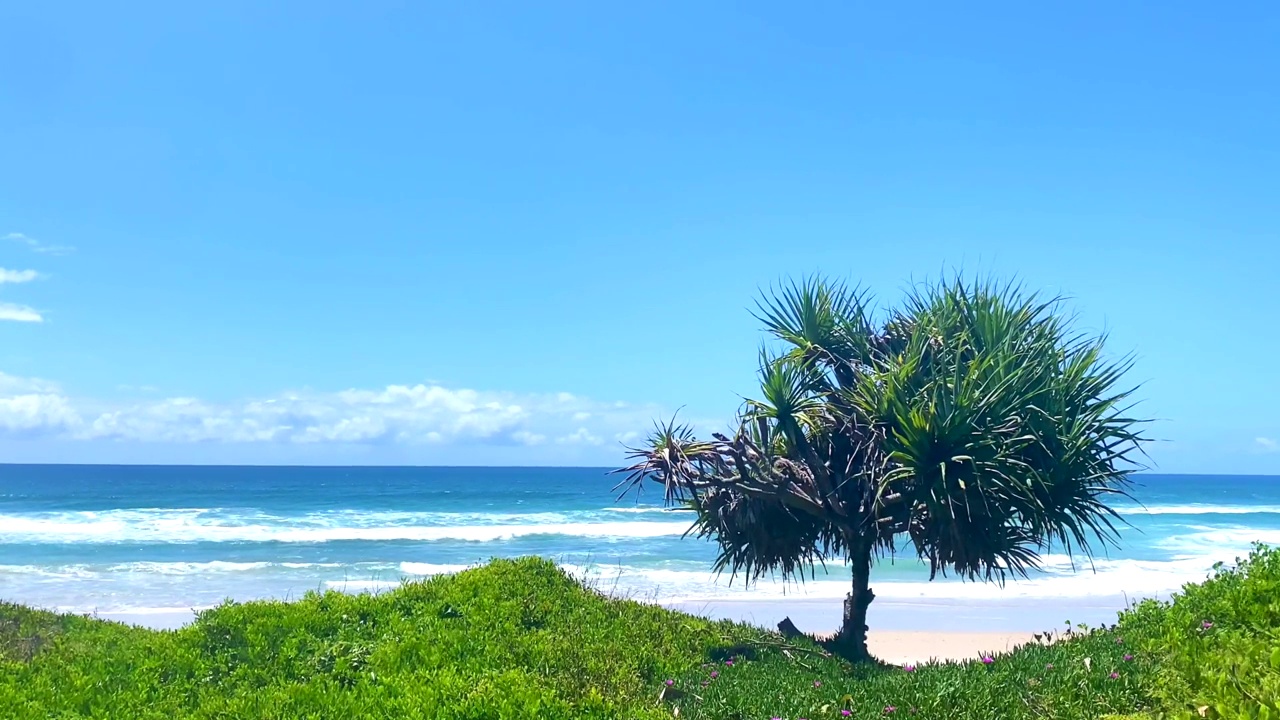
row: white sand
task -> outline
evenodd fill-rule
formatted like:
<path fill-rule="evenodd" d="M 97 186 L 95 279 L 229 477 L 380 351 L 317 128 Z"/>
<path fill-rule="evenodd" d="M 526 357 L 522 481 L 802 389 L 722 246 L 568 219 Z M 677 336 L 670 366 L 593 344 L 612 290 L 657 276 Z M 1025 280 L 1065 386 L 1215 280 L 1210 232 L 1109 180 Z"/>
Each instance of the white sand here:
<path fill-rule="evenodd" d="M 883 661 L 896 664 L 923 663 L 932 660 L 961 660 L 978 659 L 985 653 L 998 654 L 1010 651 L 1021 645 L 1033 640 L 1033 632 L 963 632 L 877 631 L 873 629 L 868 633 L 868 646 L 872 655 Z"/>

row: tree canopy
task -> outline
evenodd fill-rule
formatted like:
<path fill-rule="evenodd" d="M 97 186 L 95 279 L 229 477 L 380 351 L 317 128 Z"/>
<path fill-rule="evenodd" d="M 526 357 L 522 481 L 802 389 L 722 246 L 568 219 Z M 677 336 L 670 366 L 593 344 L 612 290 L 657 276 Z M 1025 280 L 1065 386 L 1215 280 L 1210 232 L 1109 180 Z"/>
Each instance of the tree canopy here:
<path fill-rule="evenodd" d="M 756 315 L 775 341 L 760 351 L 760 397 L 745 402 L 731 435 L 715 433 L 705 440 L 674 420 L 658 426 L 645 446 L 632 450 L 622 487 L 639 491 L 648 480 L 662 486 L 667 503 L 687 504 L 697 513 L 692 531 L 719 544 L 716 569 L 753 580 L 771 572 L 797 578 L 830 560 L 849 561 L 854 579 L 839 639 L 855 658 L 865 658 L 865 613 L 873 597 L 867 580 L 873 557 L 909 549 L 928 565 L 931 573 L 998 582 L 1026 575 L 1049 549 L 1087 556 L 1116 539 L 1118 517 L 1107 501 L 1127 493 L 1142 448 L 1142 420 L 1129 416 L 1131 389 L 1120 385 L 1130 361 L 1108 359 L 1101 337 L 1075 331 L 1058 298 L 1043 299 L 1016 286 L 955 278 L 914 289 L 900 307 L 876 315 L 866 292 L 818 277 L 787 285 L 759 302 Z"/>

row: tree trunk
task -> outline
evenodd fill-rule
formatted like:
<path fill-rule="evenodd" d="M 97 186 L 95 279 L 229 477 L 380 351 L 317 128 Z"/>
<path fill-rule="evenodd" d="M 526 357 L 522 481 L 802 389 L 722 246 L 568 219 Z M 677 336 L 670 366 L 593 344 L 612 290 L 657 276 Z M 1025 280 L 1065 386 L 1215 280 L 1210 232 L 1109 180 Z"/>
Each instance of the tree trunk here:
<path fill-rule="evenodd" d="M 875 595 L 869 586 L 872 551 L 870 543 L 861 541 L 850 545 L 850 563 L 852 571 L 852 592 L 845 598 L 843 621 L 837 644 L 845 657 L 854 662 L 866 662 L 872 659 L 867 647 L 867 610 Z"/>

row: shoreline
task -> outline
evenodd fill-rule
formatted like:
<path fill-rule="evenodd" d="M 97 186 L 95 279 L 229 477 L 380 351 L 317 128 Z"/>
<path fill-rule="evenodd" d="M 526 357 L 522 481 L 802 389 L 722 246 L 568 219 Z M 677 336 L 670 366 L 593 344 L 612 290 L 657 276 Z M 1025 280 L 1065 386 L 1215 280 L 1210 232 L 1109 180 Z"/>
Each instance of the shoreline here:
<path fill-rule="evenodd" d="M 899 665 L 910 663 L 922 664 L 932 661 L 953 661 L 976 660 L 984 653 L 1004 654 L 1034 640 L 1035 633 L 1028 631 L 987 631 L 873 629 L 868 632 L 868 646 L 872 654 L 881 661 Z M 195 611 L 172 610 L 160 612 L 141 613 L 119 612 L 99 613 L 92 616 L 99 619 L 135 625 L 154 630 L 177 630 L 191 623 L 195 616 Z"/>
<path fill-rule="evenodd" d="M 1036 634 L 1061 633 L 1069 620 L 1073 626 L 1082 623 L 1092 626 L 1111 625 L 1119 613 L 1135 599 L 1121 596 L 1101 596 L 1088 598 L 1037 599 L 1033 601 L 965 601 L 961 602 L 877 600 L 870 607 L 868 643 L 872 653 L 882 661 L 897 664 L 977 659 L 984 653 L 1004 653 L 1033 640 Z M 730 620 L 773 630 L 783 618 L 790 618 L 800 631 L 815 637 L 831 634 L 841 623 L 842 601 L 826 599 L 736 600 L 648 602 L 676 611 L 717 620 Z M 196 609 L 151 608 L 83 613 L 96 618 L 159 630 L 176 630 L 194 621 Z"/>
<path fill-rule="evenodd" d="M 1116 621 L 1118 613 L 1145 598 L 1168 600 L 1169 593 L 1151 593 L 1133 596 L 1115 595 L 1085 597 L 985 600 L 942 600 L 934 599 L 906 600 L 877 598 L 868 609 L 868 623 L 871 628 L 899 632 L 965 632 L 1006 634 L 1011 633 L 1028 634 L 1062 630 L 1082 623 L 1092 626 L 1110 625 Z M 786 616 L 804 633 L 821 635 L 840 627 L 844 601 L 837 599 L 735 600 L 661 602 L 655 603 L 674 610 L 718 620 L 729 620 L 773 628 Z"/>
<path fill-rule="evenodd" d="M 877 630 L 868 630 L 868 649 L 875 658 L 883 662 L 898 665 L 927 663 L 933 661 L 953 661 L 978 660 L 985 654 L 998 655 L 1005 654 L 1035 640 L 1034 634 L 1027 632 L 975 632 L 953 631 L 946 632 Z"/>
<path fill-rule="evenodd" d="M 963 632 L 1031 633 L 1057 630 L 1082 623 L 1092 626 L 1111 624 L 1119 612 L 1146 598 L 1168 600 L 1167 592 L 1132 596 L 1107 596 L 993 600 L 922 599 L 918 600 L 876 599 L 869 608 L 869 624 L 873 627 L 903 632 L 928 631 L 954 631 L 957 625 L 963 626 Z M 788 617 L 804 633 L 821 635 L 840 625 L 843 600 L 833 598 L 669 600 L 605 594 L 613 599 L 630 600 L 716 620 L 726 620 L 771 628 Z M 85 615 L 160 629 L 178 626 L 191 621 L 198 611 L 211 607 L 161 607 L 81 610 L 73 609 L 42 608 L 65 614 Z M 264 597 L 232 598 L 237 603 L 290 600 L 286 598 Z"/>

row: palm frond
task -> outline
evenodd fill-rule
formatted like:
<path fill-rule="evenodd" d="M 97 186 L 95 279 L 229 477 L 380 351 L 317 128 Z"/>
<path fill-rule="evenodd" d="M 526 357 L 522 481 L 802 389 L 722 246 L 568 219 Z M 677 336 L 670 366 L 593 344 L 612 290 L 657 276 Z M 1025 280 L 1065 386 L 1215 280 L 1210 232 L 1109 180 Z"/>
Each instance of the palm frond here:
<path fill-rule="evenodd" d="M 769 333 L 791 348 L 790 354 L 822 368 L 823 372 L 830 373 L 834 381 L 843 385 L 851 381 L 857 368 L 869 361 L 874 340 L 874 334 L 869 318 L 868 292 L 815 276 L 781 287 L 771 296 L 757 301 L 755 315 Z"/>
<path fill-rule="evenodd" d="M 1028 574 L 1048 551 L 1091 555 L 1116 542 L 1121 519 L 1109 504 L 1129 491 L 1131 474 L 1140 466 L 1143 422 L 1131 417 L 1132 390 L 1121 387 L 1130 361 L 1108 361 L 1101 339 L 1076 333 L 1058 298 L 1042 298 L 1015 285 L 965 281 L 958 277 L 916 289 L 878 329 L 871 326 L 866 293 L 815 277 L 784 287 L 758 305 L 757 316 L 783 349 L 760 352 L 760 397 L 746 401 L 733 434 L 701 442 L 688 426 L 671 421 L 658 425 L 645 446 L 630 451 L 623 488 L 638 490 L 646 480 L 662 485 L 667 502 L 687 504 L 697 512 L 691 532 L 718 543 L 717 569 L 752 580 L 772 571 L 798 577 L 828 559 L 856 552 L 890 552 L 905 539 L 933 573 L 1000 582 Z"/>

